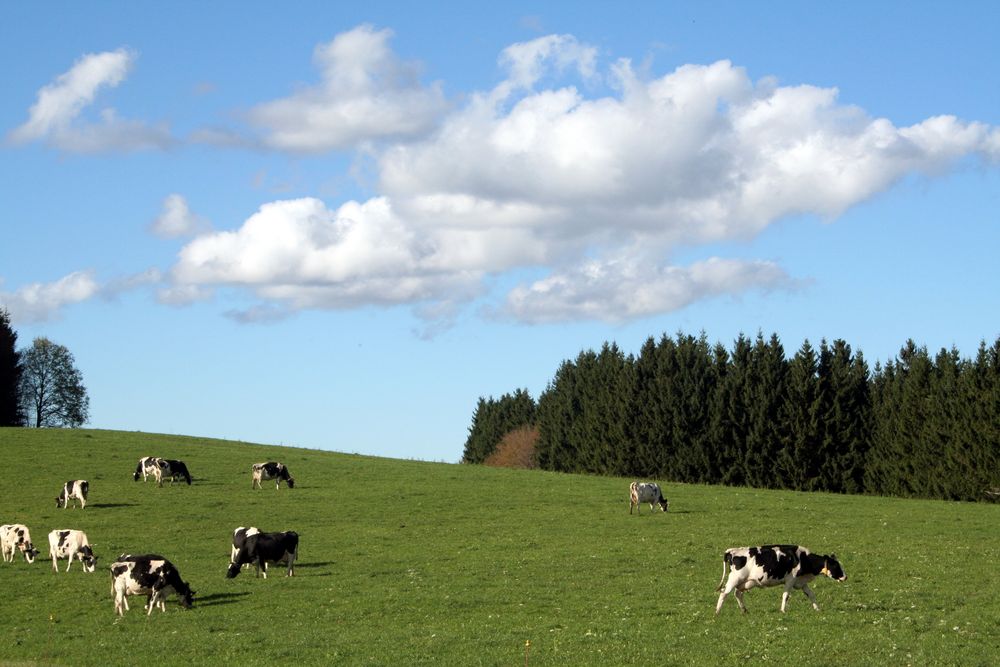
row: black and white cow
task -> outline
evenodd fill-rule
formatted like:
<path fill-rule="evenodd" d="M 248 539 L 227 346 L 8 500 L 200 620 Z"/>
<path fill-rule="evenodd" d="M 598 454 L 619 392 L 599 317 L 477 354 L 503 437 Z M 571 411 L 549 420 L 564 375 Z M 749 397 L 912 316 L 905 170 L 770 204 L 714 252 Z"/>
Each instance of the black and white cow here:
<path fill-rule="evenodd" d="M 94 572 L 96 567 L 96 560 L 87 536 L 83 531 L 69 529 L 61 530 L 57 529 L 50 532 L 48 537 L 49 541 L 49 553 L 52 563 L 53 572 L 58 572 L 57 560 L 65 557 L 68 561 L 66 571 L 68 572 L 74 559 L 79 559 L 85 572 Z"/>
<path fill-rule="evenodd" d="M 147 595 L 147 615 L 151 614 L 153 607 L 158 606 L 165 612 L 165 597 L 171 593 L 177 594 L 183 607 L 191 608 L 195 593 L 188 584 L 182 580 L 177 570 L 169 560 L 155 554 L 145 555 L 122 555 L 111 565 L 112 591 L 116 613 L 122 616 L 128 608 L 127 595 Z"/>
<path fill-rule="evenodd" d="M 0 526 L 0 548 L 4 562 L 15 562 L 15 551 L 20 550 L 26 561 L 32 564 L 39 552 L 33 545 L 28 528 L 22 524 L 6 524 Z"/>
<path fill-rule="evenodd" d="M 256 527 L 246 527 L 240 526 L 234 530 L 232 542 L 232 547 L 230 561 L 230 565 L 235 562 L 238 552 L 243 546 L 247 537 L 261 533 Z"/>
<path fill-rule="evenodd" d="M 715 611 L 718 615 L 727 594 L 733 592 L 740 609 L 745 614 L 747 610 L 743 598 L 744 592 L 754 587 L 784 586 L 781 607 L 783 614 L 792 590 L 802 590 L 812 603 L 814 609 L 819 610 L 814 593 L 807 585 L 817 576 L 824 575 L 841 582 L 848 578 L 834 555 L 824 556 L 812 554 L 807 548 L 796 545 L 768 545 L 756 547 L 729 548 L 723 555 L 723 576 L 716 591 L 721 591 Z M 727 567 L 729 571 L 727 581 Z"/>
<path fill-rule="evenodd" d="M 243 564 L 254 563 L 257 567 L 257 577 L 262 569 L 265 580 L 267 576 L 266 562 L 278 563 L 283 561 L 287 562 L 287 571 L 286 576 L 293 576 L 293 565 L 297 555 L 299 537 L 297 533 L 293 531 L 275 533 L 260 533 L 246 537 L 242 547 L 238 551 L 228 569 L 226 576 L 230 578 L 237 577 Z"/>
<path fill-rule="evenodd" d="M 156 477 L 160 459 L 157 457 L 144 457 L 139 460 L 133 476 L 134 481 L 138 481 L 140 474 L 144 482 L 145 482 L 149 476 Z"/>
<path fill-rule="evenodd" d="M 188 485 L 191 485 L 192 480 L 184 461 L 156 458 L 157 465 L 154 473 L 158 486 L 162 487 L 163 478 L 170 478 L 171 486 L 176 478 L 181 477 L 185 479 Z"/>
<path fill-rule="evenodd" d="M 280 488 L 281 481 L 284 480 L 287 484 L 288 488 L 294 488 L 294 479 L 290 474 L 287 467 L 281 462 L 270 462 L 256 463 L 252 465 L 252 488 L 262 488 L 261 480 L 276 480 L 276 489 Z"/>
<path fill-rule="evenodd" d="M 65 483 L 60 495 L 56 497 L 56 507 L 68 508 L 70 499 L 78 500 L 81 508 L 85 508 L 89 489 L 89 483 L 85 480 L 70 480 Z"/>
<path fill-rule="evenodd" d="M 635 507 L 637 513 L 641 513 L 640 503 L 648 503 L 652 512 L 654 509 L 654 505 L 658 505 L 662 511 L 666 512 L 668 509 L 668 501 L 663 498 L 660 487 L 654 483 L 641 483 L 636 481 L 631 483 L 630 488 L 630 515 Z"/>

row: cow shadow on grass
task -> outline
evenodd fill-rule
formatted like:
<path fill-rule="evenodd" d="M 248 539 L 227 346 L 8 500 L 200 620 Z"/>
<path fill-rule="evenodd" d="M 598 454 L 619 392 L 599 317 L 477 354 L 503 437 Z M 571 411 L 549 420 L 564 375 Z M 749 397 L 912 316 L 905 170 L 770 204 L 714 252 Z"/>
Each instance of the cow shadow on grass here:
<path fill-rule="evenodd" d="M 135 503 L 91 503 L 87 505 L 94 508 L 111 508 L 134 507 L 138 505 Z"/>
<path fill-rule="evenodd" d="M 202 597 L 196 595 L 194 599 L 195 605 L 197 607 L 211 606 L 235 603 L 240 598 L 251 594 L 248 592 L 233 592 L 229 593 L 215 593 Z"/>

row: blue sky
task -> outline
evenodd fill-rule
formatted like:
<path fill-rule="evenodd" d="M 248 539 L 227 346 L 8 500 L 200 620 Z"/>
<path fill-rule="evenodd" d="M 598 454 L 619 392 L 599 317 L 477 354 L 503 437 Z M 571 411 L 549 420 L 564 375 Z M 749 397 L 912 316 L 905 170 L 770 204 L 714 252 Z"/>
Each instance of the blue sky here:
<path fill-rule="evenodd" d="M 254 3 L 38 3 L 3 6 L 0 46 L 0 179 L 4 209 L 0 261 L 0 303 L 10 310 L 22 345 L 41 335 L 71 348 L 90 393 L 92 427 L 208 436 L 427 460 L 458 461 L 477 398 L 525 388 L 537 398 L 562 360 L 611 340 L 633 353 L 647 337 L 684 331 L 730 345 L 737 334 L 778 333 L 790 355 L 805 340 L 843 338 L 873 363 L 893 358 L 908 337 L 933 350 L 954 346 L 966 357 L 999 335 L 1000 55 L 994 42 L 1000 11 L 995 3 L 587 3 Z"/>

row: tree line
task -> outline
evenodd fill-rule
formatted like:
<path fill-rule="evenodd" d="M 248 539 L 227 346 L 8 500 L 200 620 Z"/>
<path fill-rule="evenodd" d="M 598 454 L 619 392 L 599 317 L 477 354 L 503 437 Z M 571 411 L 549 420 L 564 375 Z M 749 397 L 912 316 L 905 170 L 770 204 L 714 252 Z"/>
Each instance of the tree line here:
<path fill-rule="evenodd" d="M 954 348 L 933 355 L 910 339 L 895 358 L 870 369 L 862 353 L 842 340 L 821 341 L 817 349 L 807 340 L 789 357 L 777 335 L 749 337 L 741 334 L 730 348 L 679 332 L 674 337 L 648 338 L 637 355 L 627 355 L 612 342 L 563 362 L 536 403 L 525 390 L 477 402 L 462 461 L 481 464 L 508 430 L 527 425 L 537 427 L 536 465 L 547 470 L 765 488 L 973 500 L 1000 486 L 1000 337 L 991 347 L 982 342 L 974 359 L 963 359 Z"/>
<path fill-rule="evenodd" d="M 9 311 L 0 307 L 0 426 L 61 427 L 78 427 L 89 420 L 89 397 L 72 353 L 65 347 L 42 337 L 35 338 L 31 346 L 21 349 L 17 347 L 17 333 L 12 329 Z"/>

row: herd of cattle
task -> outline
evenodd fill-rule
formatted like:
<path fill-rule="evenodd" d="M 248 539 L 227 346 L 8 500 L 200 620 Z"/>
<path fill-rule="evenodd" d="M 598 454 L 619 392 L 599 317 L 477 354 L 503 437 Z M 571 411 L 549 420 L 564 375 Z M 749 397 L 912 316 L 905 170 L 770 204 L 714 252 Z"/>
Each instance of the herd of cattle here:
<path fill-rule="evenodd" d="M 123 615 L 128 608 L 127 596 L 146 595 L 147 616 L 156 606 L 165 612 L 165 597 L 175 593 L 184 607 L 191 607 L 195 593 L 170 561 L 158 554 L 122 554 L 111 565 L 111 590 L 116 614 Z M 245 565 L 255 565 L 257 572 L 267 578 L 267 563 L 287 563 L 287 577 L 294 574 L 293 565 L 298 553 L 298 536 L 296 532 L 265 533 L 254 527 L 235 528 L 227 578 L 236 577 Z M 67 559 L 67 573 L 74 560 L 78 560 L 84 572 L 95 572 L 97 558 L 84 531 L 69 529 L 56 529 L 49 532 L 49 552 L 54 573 L 58 571 L 58 560 Z M 18 550 L 28 564 L 33 563 L 40 552 L 33 544 L 28 527 L 23 524 L 0 524 L 0 546 L 4 562 L 14 562 Z M 134 480 L 153 478 L 161 487 L 164 479 L 184 479 L 190 486 L 192 477 L 183 461 L 153 457 L 143 457 L 138 463 L 133 476 Z M 261 488 L 261 481 L 275 480 L 277 489 L 283 480 L 292 489 L 295 481 L 284 464 L 274 461 L 253 464 L 251 471 L 252 488 Z M 56 501 L 57 507 L 68 508 L 72 499 L 82 509 L 86 507 L 90 484 L 85 480 L 70 480 L 64 484 Z"/>
<path fill-rule="evenodd" d="M 723 576 L 716 591 L 720 593 L 715 610 L 717 616 L 728 594 L 733 594 L 741 611 L 745 613 L 744 593 L 752 588 L 784 585 L 780 612 L 785 612 L 792 590 L 801 590 L 819 611 L 814 592 L 807 586 L 819 575 L 843 582 L 847 577 L 835 555 L 818 555 L 799 545 L 766 545 L 727 549 L 723 555 Z M 170 561 L 157 554 L 121 554 L 110 567 L 115 612 L 121 616 L 128 609 L 127 596 L 146 595 L 147 616 L 156 606 L 165 611 L 165 597 L 175 593 L 184 607 L 191 607 L 195 593 Z M 254 564 L 258 576 L 267 578 L 267 563 L 287 563 L 286 576 L 293 576 L 299 538 L 295 531 L 268 533 L 253 527 L 239 526 L 234 530 L 227 578 L 235 578 L 244 566 Z M 49 553 L 54 571 L 58 571 L 58 559 L 67 559 L 67 573 L 74 560 L 79 560 L 84 572 L 95 572 L 97 559 L 84 531 L 57 528 L 49 533 Z M 0 543 L 4 562 L 13 562 L 18 550 L 29 564 L 40 553 L 33 545 L 28 528 L 22 524 L 0 525 Z M 153 477 L 161 487 L 164 479 L 184 479 L 190 486 L 191 477 L 183 461 L 144 456 L 138 463 L 132 479 Z M 658 484 L 634 482 L 629 487 L 629 513 L 640 512 L 643 503 L 667 513 L 668 504 Z M 277 490 L 283 480 L 292 489 L 295 482 L 286 466 L 279 462 L 254 463 L 251 472 L 251 488 L 261 488 L 261 481 L 275 480 Z M 57 507 L 68 508 L 71 498 L 85 508 L 90 485 L 86 480 L 71 480 L 65 483 L 56 501 Z"/>

